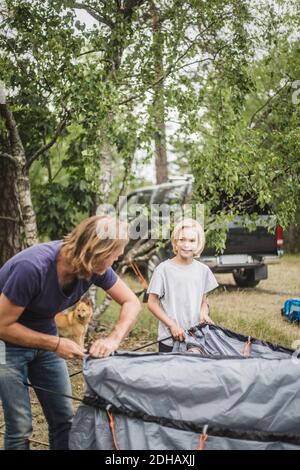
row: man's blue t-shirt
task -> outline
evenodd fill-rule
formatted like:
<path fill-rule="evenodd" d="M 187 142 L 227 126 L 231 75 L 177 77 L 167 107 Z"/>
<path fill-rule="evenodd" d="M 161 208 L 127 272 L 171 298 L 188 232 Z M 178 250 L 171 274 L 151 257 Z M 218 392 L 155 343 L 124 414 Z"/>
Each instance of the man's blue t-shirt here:
<path fill-rule="evenodd" d="M 56 259 L 62 244 L 62 240 L 58 240 L 33 246 L 22 251 L 7 261 L 0 270 L 0 290 L 14 305 L 25 307 L 25 309 L 17 322 L 36 331 L 52 335 L 57 335 L 57 330 L 54 317 L 57 313 L 62 311 L 75 304 L 89 288 L 93 284 L 106 290 L 110 289 L 114 285 L 117 280 L 117 276 L 112 268 L 108 268 L 103 275 L 93 274 L 89 280 L 76 278 L 72 291 L 68 296 L 64 294 L 59 284 L 57 273 Z"/>

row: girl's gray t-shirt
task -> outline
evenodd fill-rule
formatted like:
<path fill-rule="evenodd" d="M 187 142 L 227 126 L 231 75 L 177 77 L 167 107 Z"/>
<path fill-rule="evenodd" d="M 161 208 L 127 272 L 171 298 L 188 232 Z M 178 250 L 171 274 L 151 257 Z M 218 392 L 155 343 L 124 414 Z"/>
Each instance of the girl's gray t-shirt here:
<path fill-rule="evenodd" d="M 164 312 L 183 329 L 188 329 L 200 322 L 200 308 L 202 303 L 203 295 L 215 289 L 218 285 L 215 277 L 208 266 L 194 259 L 190 265 L 180 265 L 171 259 L 169 259 L 159 264 L 154 271 L 147 292 L 158 295 L 160 301 L 160 305 Z M 158 341 L 170 335 L 170 331 L 163 323 L 159 321 L 158 334 Z M 172 339 L 164 341 L 164 344 L 172 346 L 173 342 Z"/>

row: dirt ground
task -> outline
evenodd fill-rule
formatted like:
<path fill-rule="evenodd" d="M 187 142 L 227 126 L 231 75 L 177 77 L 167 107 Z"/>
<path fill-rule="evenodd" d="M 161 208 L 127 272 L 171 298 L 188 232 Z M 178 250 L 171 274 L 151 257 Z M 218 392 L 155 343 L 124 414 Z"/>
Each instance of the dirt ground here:
<path fill-rule="evenodd" d="M 235 286 L 231 275 L 223 275 L 217 276 L 220 286 L 210 297 L 211 315 L 216 324 L 222 325 L 233 330 L 262 339 L 292 347 L 294 340 L 300 340 L 300 326 L 292 325 L 282 319 L 279 313 L 285 299 L 292 297 L 300 297 L 300 256 L 285 256 L 279 265 L 269 266 L 269 276 L 267 280 L 263 281 L 254 289 L 242 289 Z M 33 425 L 31 448 L 43 450 L 48 449 L 47 427 L 39 404 L 33 391 L 31 390 Z M 138 337 L 131 334 L 121 345 L 123 350 L 131 350 L 149 342 L 149 335 L 146 328 L 140 328 Z M 73 396 L 82 397 L 84 393 L 84 385 L 81 373 L 72 378 Z M 81 370 L 81 360 L 68 363 L 70 374 Z M 4 422 L 2 410 L 0 405 L 0 448 L 3 448 L 3 442 Z M 110 328 L 110 324 L 102 322 L 101 332 L 97 333 L 97 337 L 105 336 Z M 143 315 L 147 317 L 146 307 L 143 307 Z M 147 348 L 147 350 L 156 350 L 155 346 Z M 78 402 L 74 402 L 74 408 L 78 408 Z"/>

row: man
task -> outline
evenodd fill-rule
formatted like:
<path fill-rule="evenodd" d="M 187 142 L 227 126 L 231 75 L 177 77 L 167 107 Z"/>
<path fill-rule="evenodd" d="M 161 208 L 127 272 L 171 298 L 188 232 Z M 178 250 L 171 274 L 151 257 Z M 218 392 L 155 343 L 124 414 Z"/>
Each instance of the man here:
<path fill-rule="evenodd" d="M 110 216 L 94 216 L 85 220 L 62 240 L 39 244 L 24 250 L 6 262 L 0 270 L 0 340 L 4 340 L 5 350 L 5 360 L 0 363 L 0 398 L 2 402 L 6 424 L 5 441 L 5 449 L 28 449 L 32 426 L 31 411 L 28 387 L 24 384 L 29 380 L 32 385 L 54 390 L 59 394 L 71 394 L 71 386 L 65 359 L 84 358 L 84 350 L 73 341 L 65 338 L 59 338 L 54 319 L 56 314 L 76 303 L 92 284 L 102 288 L 121 306 L 120 316 L 108 338 L 96 340 L 90 348 L 90 354 L 95 357 L 107 357 L 116 349 L 135 323 L 140 309 L 140 304 L 136 296 L 116 274 L 111 267 L 123 252 L 128 240 L 127 225 Z M 50 449 L 68 449 L 68 436 L 73 417 L 72 400 L 36 389 L 36 393 L 43 409 L 49 428 Z"/>

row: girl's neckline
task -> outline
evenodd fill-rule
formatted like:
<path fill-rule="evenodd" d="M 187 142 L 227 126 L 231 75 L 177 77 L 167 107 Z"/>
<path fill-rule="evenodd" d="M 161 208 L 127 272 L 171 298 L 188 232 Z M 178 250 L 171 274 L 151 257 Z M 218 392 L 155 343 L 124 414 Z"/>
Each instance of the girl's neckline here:
<path fill-rule="evenodd" d="M 193 266 L 195 261 L 194 258 L 191 263 L 187 264 L 180 264 L 175 261 L 174 262 L 174 258 L 168 260 L 172 265 L 180 268 L 187 269 Z"/>

